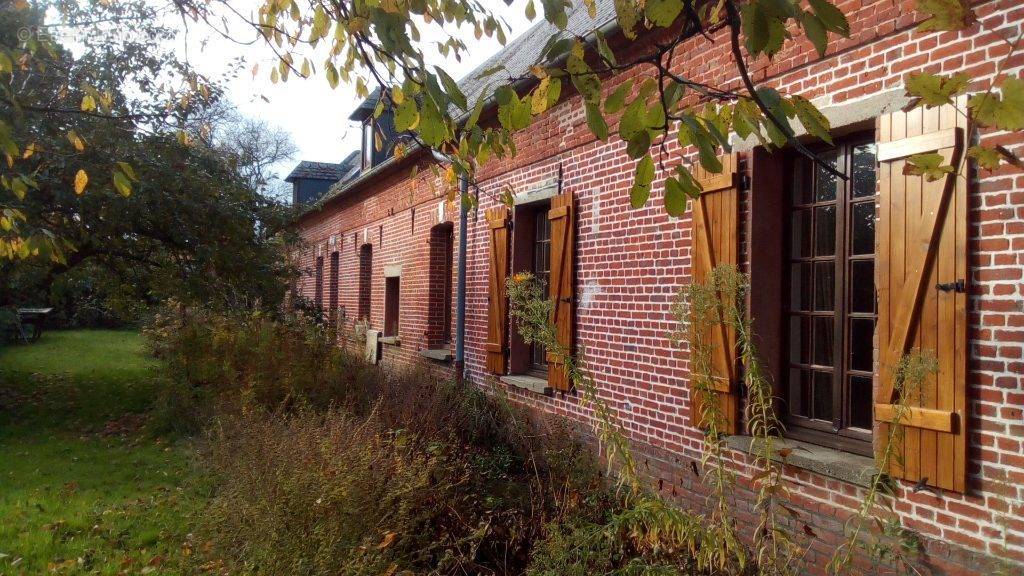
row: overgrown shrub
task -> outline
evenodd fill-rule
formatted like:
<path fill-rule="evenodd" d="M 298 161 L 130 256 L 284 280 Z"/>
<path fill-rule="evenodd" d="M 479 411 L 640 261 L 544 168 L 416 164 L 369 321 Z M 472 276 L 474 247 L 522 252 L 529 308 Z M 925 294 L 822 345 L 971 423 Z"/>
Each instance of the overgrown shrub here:
<path fill-rule="evenodd" d="M 157 314 L 145 332 L 152 352 L 165 363 L 172 378 L 217 396 L 229 395 L 249 406 L 273 410 L 290 408 L 300 405 L 325 407 L 343 400 L 356 401 L 353 395 L 360 391 L 372 391 L 379 376 L 374 368 L 336 346 L 332 334 L 300 316 L 276 320 L 256 311 L 229 315 L 169 306 L 167 311 Z"/>
<path fill-rule="evenodd" d="M 337 347 L 332 334 L 314 322 L 295 318 L 280 321 L 255 314 L 232 316 L 178 309 L 158 316 L 147 332 L 152 351 L 165 361 L 174 382 L 153 418 L 156 427 L 206 422 L 209 432 L 206 453 L 219 487 L 201 530 L 209 544 L 209 556 L 234 574 L 378 574 L 396 570 L 460 574 L 522 574 L 526 569 L 536 545 L 576 526 L 599 520 L 617 505 L 589 452 L 561 420 L 545 417 L 531 419 L 500 396 L 489 395 L 475 387 L 439 380 L 424 372 L 398 370 L 386 372 Z"/>

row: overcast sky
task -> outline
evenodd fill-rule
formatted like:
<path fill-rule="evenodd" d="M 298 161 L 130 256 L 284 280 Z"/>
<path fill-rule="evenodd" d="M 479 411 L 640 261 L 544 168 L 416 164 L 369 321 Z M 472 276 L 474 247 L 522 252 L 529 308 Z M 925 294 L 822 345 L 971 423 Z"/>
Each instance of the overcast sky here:
<path fill-rule="evenodd" d="M 194 65 L 206 74 L 217 76 L 224 74 L 231 59 L 241 56 L 245 58 L 244 71 L 229 83 L 228 96 L 244 115 L 265 120 L 282 128 L 290 133 L 299 150 L 297 157 L 278 171 L 282 178 L 298 160 L 338 162 L 360 145 L 360 132 L 347 118 L 358 103 L 353 85 L 340 84 L 333 91 L 322 74 L 304 80 L 293 75 L 286 83 L 271 84 L 268 73 L 276 63 L 269 48 L 260 43 L 246 46 L 236 44 L 203 27 L 190 27 L 189 36 L 178 40 L 178 49 Z M 429 64 L 443 65 L 448 73 L 457 79 L 461 78 L 502 47 L 496 40 L 485 37 L 477 42 L 468 29 L 462 38 L 469 48 L 468 56 L 460 63 L 451 58 L 446 60 L 432 48 L 427 53 Z M 523 0 L 516 0 L 510 8 L 501 0 L 480 0 L 485 5 L 490 5 L 507 20 L 512 29 L 509 40 L 518 36 L 532 25 L 523 14 L 525 4 Z M 252 33 L 242 26 L 232 25 L 238 38 L 252 38 Z M 259 70 L 255 78 L 249 71 L 258 63 Z M 259 0 L 252 0 L 253 11 L 259 4 Z"/>

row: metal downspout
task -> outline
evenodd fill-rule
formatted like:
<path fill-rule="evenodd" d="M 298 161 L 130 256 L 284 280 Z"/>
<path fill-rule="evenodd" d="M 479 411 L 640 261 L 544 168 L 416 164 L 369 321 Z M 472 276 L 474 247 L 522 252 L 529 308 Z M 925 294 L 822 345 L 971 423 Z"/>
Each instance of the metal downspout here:
<path fill-rule="evenodd" d="M 465 315 L 466 307 L 467 225 L 468 204 L 465 200 L 468 190 L 468 181 L 464 176 L 460 181 L 460 216 L 457 282 L 456 327 L 455 368 L 457 382 L 462 382 L 465 375 L 464 355 L 465 351 Z"/>

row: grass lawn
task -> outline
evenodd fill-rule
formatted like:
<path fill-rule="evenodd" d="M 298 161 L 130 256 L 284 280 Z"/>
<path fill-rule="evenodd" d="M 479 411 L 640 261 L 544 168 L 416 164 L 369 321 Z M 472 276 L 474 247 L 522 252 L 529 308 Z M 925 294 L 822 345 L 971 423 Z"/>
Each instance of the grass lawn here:
<path fill-rule="evenodd" d="M 144 354 L 139 334 L 125 331 L 67 331 L 46 333 L 38 344 L 0 347 L 0 574 L 180 574 L 191 550 L 188 534 L 191 518 L 203 503 L 204 486 L 200 474 L 192 468 L 189 442 L 154 439 L 143 432 L 144 414 L 151 404 L 160 381 L 156 378 L 157 365 Z"/>

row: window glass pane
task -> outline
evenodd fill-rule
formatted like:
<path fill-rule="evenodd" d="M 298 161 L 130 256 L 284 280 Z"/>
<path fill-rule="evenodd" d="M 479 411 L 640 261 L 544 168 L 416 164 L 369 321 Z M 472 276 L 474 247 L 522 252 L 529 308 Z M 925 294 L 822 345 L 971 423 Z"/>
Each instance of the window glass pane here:
<path fill-rule="evenodd" d="M 873 362 L 873 338 L 875 321 L 871 319 L 850 319 L 849 324 L 850 335 L 848 345 L 850 352 L 850 369 L 860 371 L 871 372 Z"/>
<path fill-rule="evenodd" d="M 808 400 L 811 388 L 811 372 L 808 370 L 802 370 L 795 368 L 790 369 L 789 403 L 790 413 L 805 417 L 809 416 L 807 409 L 809 406 Z"/>
<path fill-rule="evenodd" d="M 873 313 L 875 309 L 874 268 L 874 262 L 870 260 L 850 261 L 850 277 L 849 282 L 850 304 L 850 311 L 854 313 Z"/>
<path fill-rule="evenodd" d="M 836 234 L 836 209 L 835 205 L 815 207 L 815 256 L 829 256 L 835 254 Z"/>
<path fill-rule="evenodd" d="M 854 148 L 852 156 L 852 195 L 856 198 L 874 196 L 876 192 L 876 156 L 874 143 L 867 143 Z"/>
<path fill-rule="evenodd" d="M 798 210 L 793 212 L 791 234 L 791 258 L 811 257 L 811 234 L 812 230 L 811 223 L 812 210 Z"/>
<path fill-rule="evenodd" d="M 837 188 L 837 177 L 826 170 L 821 166 L 816 166 L 815 201 L 819 202 L 836 200 Z M 837 161 L 838 155 L 835 151 L 826 153 L 820 155 L 820 158 L 827 164 L 833 167 L 837 167 Z"/>
<path fill-rule="evenodd" d="M 809 310 L 811 289 L 811 269 L 809 263 L 795 263 L 790 265 L 790 285 L 789 308 L 792 310 Z"/>
<path fill-rule="evenodd" d="M 871 378 L 858 376 L 851 376 L 849 382 L 848 402 L 850 413 L 850 426 L 870 430 L 872 426 L 872 382 Z"/>
<path fill-rule="evenodd" d="M 547 216 L 547 209 L 538 209 L 534 216 L 533 272 L 535 276 L 542 284 L 547 292 L 550 276 L 550 254 L 551 232 L 550 221 Z M 538 342 L 532 344 L 531 355 L 531 362 L 536 367 L 546 367 L 546 348 Z"/>
<path fill-rule="evenodd" d="M 790 321 L 789 343 L 790 351 L 790 362 L 797 363 L 806 364 L 810 363 L 810 345 L 809 347 L 811 327 L 809 317 L 797 316 L 791 316 Z"/>
<path fill-rule="evenodd" d="M 812 164 L 810 161 L 804 158 L 797 158 L 794 161 L 792 200 L 793 205 L 803 205 L 810 204 L 813 200 L 813 179 L 811 170 Z"/>
<path fill-rule="evenodd" d="M 830 421 L 833 419 L 833 400 L 832 396 L 833 384 L 833 377 L 831 373 L 815 371 L 813 385 L 813 413 L 812 417 L 816 419 Z"/>
<path fill-rule="evenodd" d="M 813 358 L 814 364 L 825 366 L 831 366 L 833 362 L 834 336 L 833 325 L 833 319 L 830 317 L 815 317 L 813 320 Z"/>
<path fill-rule="evenodd" d="M 819 311 L 833 311 L 835 308 L 834 296 L 835 278 L 834 262 L 814 262 L 814 310 Z"/>
<path fill-rule="evenodd" d="M 851 230 L 851 254 L 855 255 L 868 254 L 873 254 L 875 249 L 875 206 L 873 201 L 853 204 L 850 226 Z"/>

